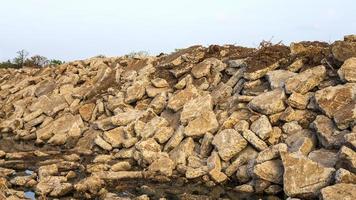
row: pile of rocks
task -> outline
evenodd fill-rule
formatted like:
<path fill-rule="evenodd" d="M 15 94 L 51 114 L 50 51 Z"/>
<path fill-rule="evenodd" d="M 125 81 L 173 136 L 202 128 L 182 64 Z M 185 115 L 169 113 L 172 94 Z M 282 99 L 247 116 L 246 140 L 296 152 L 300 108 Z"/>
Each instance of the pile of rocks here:
<path fill-rule="evenodd" d="M 120 188 L 123 181 L 143 180 L 171 184 L 178 182 L 182 185 L 194 182 L 209 188 L 219 185 L 226 189 L 216 197 L 206 194 L 180 194 L 180 199 L 194 199 L 233 198 L 230 193 L 245 194 L 260 194 L 271 199 L 307 199 L 311 198 L 332 199 L 356 199 L 356 37 L 351 35 L 331 44 L 319 42 L 306 42 L 294 43 L 289 46 L 266 44 L 257 49 L 239 47 L 230 45 L 205 47 L 195 46 L 167 55 L 163 54 L 156 57 L 147 56 L 97 57 L 86 60 L 70 62 L 53 68 L 0 69 L 0 176 L 1 197 L 8 199 L 25 199 L 24 190 L 33 190 L 39 199 L 51 198 L 74 199 L 126 199 L 170 198 L 167 194 L 155 195 L 146 187 L 142 195 L 123 197 Z"/>

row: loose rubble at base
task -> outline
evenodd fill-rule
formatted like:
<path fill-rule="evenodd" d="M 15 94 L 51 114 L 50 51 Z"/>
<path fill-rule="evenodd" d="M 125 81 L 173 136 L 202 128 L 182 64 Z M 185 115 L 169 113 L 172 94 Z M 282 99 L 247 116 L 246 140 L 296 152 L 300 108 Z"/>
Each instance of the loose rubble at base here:
<path fill-rule="evenodd" d="M 293 43 L 289 46 L 265 44 L 256 49 L 229 45 L 223 46 L 212 45 L 208 47 L 196 46 L 155 57 L 145 56 L 99 57 L 66 63 L 56 67 L 12 69 L 0 69 L 0 199 L 26 199 L 26 191 L 34 192 L 37 199 L 186 199 L 255 199 L 262 198 L 271 200 L 322 199 L 326 200 L 345 199 L 351 200 L 356 198 L 356 35 L 351 35 L 331 44 L 320 42 L 305 42 Z"/>

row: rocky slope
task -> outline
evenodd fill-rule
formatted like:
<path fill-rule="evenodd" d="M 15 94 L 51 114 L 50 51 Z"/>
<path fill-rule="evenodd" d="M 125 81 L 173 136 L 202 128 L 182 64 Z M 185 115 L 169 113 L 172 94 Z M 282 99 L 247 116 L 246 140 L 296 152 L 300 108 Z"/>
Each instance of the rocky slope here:
<path fill-rule="evenodd" d="M 119 57 L 105 58 L 99 57 L 67 63 L 54 68 L 30 69 L 0 69 L 0 199 L 26 199 L 24 191 L 34 191 L 38 199 L 216 199 L 251 199 L 263 197 L 267 199 L 356 199 L 356 36 L 351 35 L 331 44 L 319 42 L 306 42 L 294 43 L 289 46 L 266 44 L 257 49 L 232 46 L 195 46 L 167 55 L 162 54 L 156 57 Z"/>

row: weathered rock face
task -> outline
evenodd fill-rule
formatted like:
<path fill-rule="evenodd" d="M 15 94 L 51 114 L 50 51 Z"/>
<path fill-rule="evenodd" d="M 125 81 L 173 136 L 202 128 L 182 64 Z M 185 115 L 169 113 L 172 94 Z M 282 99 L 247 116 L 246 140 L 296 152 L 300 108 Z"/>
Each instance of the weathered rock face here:
<path fill-rule="evenodd" d="M 338 74 L 341 80 L 348 82 L 356 82 L 356 57 L 351 58 L 347 59 L 338 71 Z"/>
<path fill-rule="evenodd" d="M 217 134 L 212 141 L 212 143 L 217 149 L 220 156 L 224 161 L 228 161 L 229 160 L 239 152 L 245 148 L 247 144 L 247 141 L 236 131 L 232 129 L 225 129 Z"/>
<path fill-rule="evenodd" d="M 321 196 L 323 200 L 343 199 L 355 199 L 356 197 L 356 185 L 354 184 L 348 184 L 340 183 L 342 184 L 338 184 L 331 186 L 326 187 L 321 190 Z"/>
<path fill-rule="evenodd" d="M 263 45 L 257 49 L 238 47 L 232 45 L 203 47 L 195 46 L 166 55 L 150 56 L 97 57 L 80 61 L 69 62 L 55 67 L 11 69 L 0 69 L 0 199 L 25 199 L 23 191 L 35 191 L 37 199 L 161 199 L 229 199 L 262 197 L 268 199 L 293 198 L 354 199 L 354 189 L 356 182 L 356 129 L 355 36 L 347 36 L 344 40 L 331 44 L 320 42 L 307 42 L 293 43 L 290 47 L 282 45 Z M 130 194 L 127 198 L 120 194 Z"/>
<path fill-rule="evenodd" d="M 260 94 L 261 95 L 256 96 L 253 100 L 249 102 L 248 106 L 253 110 L 257 112 L 259 112 L 266 115 L 274 114 L 283 111 L 285 108 L 284 100 L 286 98 L 283 90 L 279 89 L 277 89 L 272 91 Z"/>
<path fill-rule="evenodd" d="M 312 161 L 300 154 L 295 154 L 283 153 L 282 158 L 284 169 L 283 182 L 284 186 L 284 190 L 287 195 L 291 197 L 307 198 L 308 197 L 316 197 L 320 194 L 320 189 L 330 184 L 332 180 L 332 176 L 335 170 L 334 168 L 327 168 L 317 163 Z"/>
<path fill-rule="evenodd" d="M 318 66 L 313 68 L 312 68 L 302 72 L 297 75 L 290 78 L 286 80 L 285 85 L 286 93 L 290 93 L 295 92 L 303 94 L 307 93 L 309 91 L 320 84 L 321 81 L 325 78 L 326 74 L 326 70 L 324 66 Z"/>

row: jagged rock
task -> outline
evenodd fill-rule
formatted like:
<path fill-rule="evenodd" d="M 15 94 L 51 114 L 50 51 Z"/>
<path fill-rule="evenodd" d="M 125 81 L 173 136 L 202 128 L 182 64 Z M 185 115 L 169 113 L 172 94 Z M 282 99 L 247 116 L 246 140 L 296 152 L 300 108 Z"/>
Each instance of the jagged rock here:
<path fill-rule="evenodd" d="M 268 148 L 267 144 L 257 136 L 251 131 L 249 130 L 245 130 L 247 131 L 243 131 L 242 134 L 243 138 L 244 138 L 254 147 L 258 150 L 261 151 L 266 150 L 264 149 Z"/>
<path fill-rule="evenodd" d="M 255 133 L 262 139 L 264 140 L 269 137 L 269 135 L 272 131 L 272 127 L 267 116 L 263 115 L 260 117 L 251 124 L 250 129 Z"/>
<path fill-rule="evenodd" d="M 214 112 L 212 111 L 203 111 L 200 116 L 189 122 L 186 128 L 185 129 L 185 135 L 188 136 L 196 137 L 204 135 L 207 132 L 215 132 L 217 129 L 219 125 Z"/>
<path fill-rule="evenodd" d="M 47 177 L 58 174 L 58 168 L 56 164 L 52 164 L 52 165 L 41 166 L 38 170 L 38 176 L 40 180 L 46 177 Z"/>
<path fill-rule="evenodd" d="M 356 102 L 354 99 L 354 101 L 343 107 L 334 114 L 334 120 L 339 129 L 346 129 L 355 125 L 356 125 Z"/>
<path fill-rule="evenodd" d="M 294 108 L 301 109 L 305 109 L 307 106 L 311 97 L 314 96 L 312 95 L 314 94 L 309 92 L 305 94 L 301 94 L 299 93 L 293 92 L 288 99 L 288 104 Z"/>
<path fill-rule="evenodd" d="M 283 143 L 281 143 L 274 145 L 269 147 L 269 148 L 262 151 L 258 153 L 257 157 L 256 158 L 256 163 L 262 163 L 266 161 L 274 159 L 279 158 L 281 152 L 287 152 L 287 145 Z"/>
<path fill-rule="evenodd" d="M 109 131 L 104 132 L 103 135 L 103 139 L 107 142 L 113 147 L 116 148 L 121 146 L 125 139 L 125 135 L 124 130 L 122 127 L 118 127 L 118 128 L 113 129 Z"/>
<path fill-rule="evenodd" d="M 356 174 L 353 173 L 349 171 L 342 168 L 341 168 L 337 170 L 335 174 L 335 182 L 338 183 L 349 183 L 356 184 Z"/>
<path fill-rule="evenodd" d="M 356 150 L 356 132 L 352 132 L 354 133 L 345 134 L 344 137 L 346 144 L 347 144 L 354 150 Z"/>
<path fill-rule="evenodd" d="M 305 130 L 300 130 L 302 131 L 298 131 L 289 136 L 285 139 L 285 142 L 288 146 L 288 151 L 291 152 L 298 152 L 304 155 L 308 155 L 316 146 L 317 143 L 315 135 L 310 132 L 311 131 Z"/>
<path fill-rule="evenodd" d="M 221 171 L 221 167 L 222 169 L 220 158 L 217 152 L 213 151 L 211 155 L 207 160 L 208 172 L 210 176 L 216 183 L 220 183 L 225 181 L 228 177 L 222 172 Z"/>
<path fill-rule="evenodd" d="M 337 184 L 323 188 L 321 191 L 321 198 L 324 200 L 346 199 L 350 199 L 348 200 L 355 199 L 356 197 L 356 186 L 355 184 L 351 184 L 339 183 L 341 184 Z"/>
<path fill-rule="evenodd" d="M 135 83 L 131 86 L 127 88 L 125 102 L 127 103 L 131 103 L 135 102 L 143 97 L 145 93 L 145 84 L 146 83 L 137 81 L 138 82 L 133 82 Z"/>
<path fill-rule="evenodd" d="M 356 152 L 349 148 L 345 146 L 343 146 L 340 150 L 338 154 L 338 166 L 342 166 L 343 168 L 347 169 L 352 172 L 355 173 L 356 173 Z"/>
<path fill-rule="evenodd" d="M 284 168 L 283 182 L 284 186 L 284 190 L 287 195 L 291 197 L 306 198 L 312 197 L 316 197 L 320 194 L 320 189 L 330 184 L 332 180 L 332 176 L 335 170 L 334 168 L 327 168 L 315 162 L 310 160 L 304 156 L 300 154 L 296 153 L 282 153 L 281 156 Z"/>
<path fill-rule="evenodd" d="M 312 125 L 315 129 L 317 133 L 318 138 L 321 144 L 326 148 L 340 147 L 343 144 L 344 140 L 344 135 L 348 132 L 337 130 L 332 120 L 327 117 L 323 115 L 318 115 L 314 121 L 313 121 Z"/>
<path fill-rule="evenodd" d="M 236 131 L 232 129 L 226 129 L 216 134 L 212 142 L 212 143 L 217 149 L 220 156 L 222 160 L 227 161 L 229 160 L 238 153 L 246 147 L 247 143 L 245 139 Z"/>
<path fill-rule="evenodd" d="M 266 76 L 269 82 L 271 89 L 283 88 L 286 80 L 296 75 L 296 73 L 290 71 L 284 70 L 275 70 L 273 71 L 269 71 Z"/>
<path fill-rule="evenodd" d="M 180 126 L 174 133 L 167 143 L 166 144 L 164 148 L 164 151 L 169 151 L 173 149 L 179 145 L 184 138 L 184 126 Z"/>
<path fill-rule="evenodd" d="M 332 118 L 338 111 L 352 102 L 356 95 L 356 84 L 352 83 L 350 83 L 343 85 L 331 86 L 318 91 L 315 94 L 315 99 L 318 106 L 328 117 Z"/>
<path fill-rule="evenodd" d="M 332 44 L 332 53 L 334 57 L 338 60 L 342 62 L 352 57 L 356 57 L 356 42 L 350 41 L 337 41 Z"/>
<path fill-rule="evenodd" d="M 75 190 L 79 192 L 85 193 L 89 193 L 95 195 L 96 195 L 103 186 L 105 183 L 101 178 L 95 175 L 93 175 L 83 179 L 74 185 Z"/>
<path fill-rule="evenodd" d="M 181 109 L 187 102 L 197 97 L 198 97 L 198 92 L 196 88 L 194 87 L 188 87 L 183 90 L 182 90 L 175 94 L 168 100 L 168 104 L 167 107 L 175 111 L 177 111 Z"/>
<path fill-rule="evenodd" d="M 84 105 L 79 108 L 79 113 L 84 121 L 89 121 L 92 117 L 93 112 L 96 105 L 93 103 L 89 103 Z"/>
<path fill-rule="evenodd" d="M 140 162 L 147 164 L 150 164 L 160 157 L 161 147 L 153 138 L 148 138 L 150 139 L 143 140 L 135 144 L 136 149 L 139 151 L 140 155 L 139 156 L 141 157 L 138 158 Z"/>
<path fill-rule="evenodd" d="M 325 67 L 323 65 L 308 69 L 286 80 L 285 85 L 285 87 L 286 93 L 291 94 L 289 93 L 295 92 L 303 94 L 307 93 L 309 91 L 320 84 L 320 82 L 324 79 L 326 75 L 326 71 Z"/>
<path fill-rule="evenodd" d="M 36 192 L 40 194 L 41 195 L 46 195 L 48 194 L 53 197 L 60 197 L 65 195 L 73 189 L 73 187 L 71 183 L 66 183 L 67 179 L 65 177 L 61 176 L 48 176 L 50 177 L 46 177 L 40 180 L 36 187 Z"/>
<path fill-rule="evenodd" d="M 108 150 L 108 151 L 112 150 L 112 146 L 101 137 L 99 136 L 97 136 L 94 141 L 94 143 L 103 149 Z"/>
<path fill-rule="evenodd" d="M 151 164 L 148 168 L 149 171 L 153 172 L 157 172 L 160 174 L 167 176 L 172 176 L 173 170 L 175 167 L 174 163 L 170 158 L 166 157 L 160 157 Z"/>
<path fill-rule="evenodd" d="M 283 125 L 282 128 L 283 132 L 287 134 L 291 134 L 301 130 L 304 129 L 297 123 L 299 122 L 293 121 L 292 122 L 288 122 Z"/>
<path fill-rule="evenodd" d="M 255 159 L 258 153 L 255 149 L 250 146 L 248 146 L 245 148 L 236 155 L 236 159 L 232 161 L 230 165 L 226 168 L 224 173 L 228 176 L 230 177 L 231 176 L 237 171 L 239 167 L 245 164 L 249 161 Z"/>
<path fill-rule="evenodd" d="M 196 98 L 189 101 L 185 104 L 184 105 L 183 109 L 180 115 L 180 120 L 182 123 L 186 123 L 192 120 L 201 116 L 204 111 L 208 111 L 213 109 L 213 103 L 211 95 L 204 95 L 206 96 L 201 96 Z"/>
<path fill-rule="evenodd" d="M 283 181 L 283 175 L 284 171 L 283 167 L 282 162 L 281 160 L 268 160 L 270 161 L 266 161 L 260 164 L 255 165 L 253 171 L 254 175 L 261 179 L 269 181 L 274 183 L 281 184 Z"/>
<path fill-rule="evenodd" d="M 267 115 L 274 114 L 282 111 L 285 109 L 284 100 L 286 98 L 284 93 L 282 89 L 277 89 L 275 90 L 263 93 L 254 98 L 253 100 L 249 102 L 248 106 L 253 110 L 261 113 Z"/>
<path fill-rule="evenodd" d="M 169 153 L 169 157 L 174 161 L 175 165 L 180 165 L 178 164 L 186 165 L 186 158 L 193 154 L 194 149 L 195 145 L 193 139 L 190 137 L 188 137 L 185 139 L 176 147 Z"/>
<path fill-rule="evenodd" d="M 212 142 L 214 137 L 215 136 L 208 132 L 204 135 L 204 136 L 201 143 L 200 150 L 200 155 L 203 157 L 207 157 L 209 155 L 213 148 Z"/>
<path fill-rule="evenodd" d="M 338 74 L 341 80 L 349 82 L 356 82 L 356 57 L 352 58 L 347 59 L 338 71 Z"/>
<path fill-rule="evenodd" d="M 326 167 L 332 168 L 333 166 L 334 168 L 337 161 L 337 153 L 333 151 L 324 149 L 317 149 L 319 150 L 315 150 L 309 153 L 308 158 L 313 161 L 318 163 Z"/>

